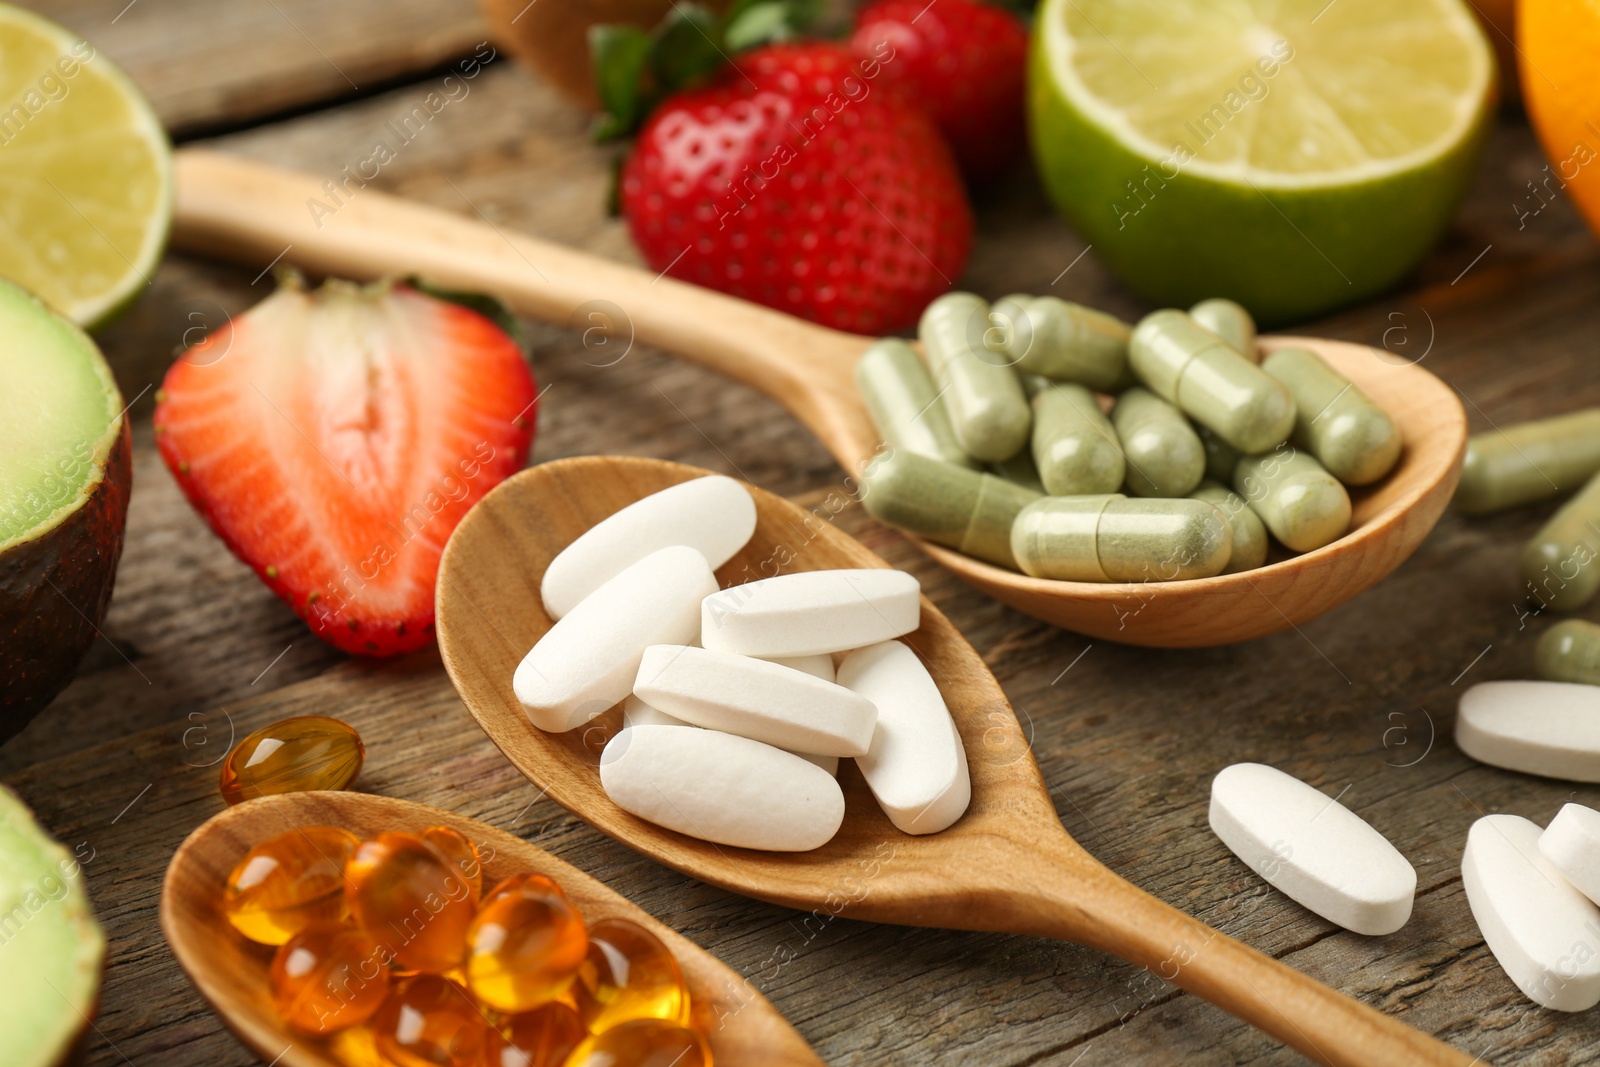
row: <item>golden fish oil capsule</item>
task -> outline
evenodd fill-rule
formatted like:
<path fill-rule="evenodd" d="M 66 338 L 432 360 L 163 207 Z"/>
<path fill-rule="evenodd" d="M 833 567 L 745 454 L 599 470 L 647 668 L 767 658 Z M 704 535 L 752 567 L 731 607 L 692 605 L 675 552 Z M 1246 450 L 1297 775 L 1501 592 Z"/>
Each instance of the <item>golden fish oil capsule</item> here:
<path fill-rule="evenodd" d="M 625 1065 L 644 1067 L 712 1067 L 711 1051 L 703 1036 L 694 1030 L 671 1022 L 655 1019 L 641 1019 L 625 1023 L 590 1037 L 582 1043 L 567 1061 L 566 1067 L 621 1067 Z"/>
<path fill-rule="evenodd" d="M 376 1013 L 388 994 L 390 974 L 380 959 L 379 947 L 364 933 L 350 926 L 317 924 L 299 932 L 277 950 L 269 970 L 269 981 L 275 1008 L 285 1023 L 295 1030 L 312 1035 L 325 1035 L 360 1024 Z"/>
<path fill-rule="evenodd" d="M 489 1030 L 482 1067 L 563 1067 L 571 1053 L 587 1038 L 589 1032 L 574 1008 L 562 1001 L 552 1001 L 532 1011 L 512 1015 L 505 1022 L 502 1030 Z"/>
<path fill-rule="evenodd" d="M 686 1024 L 690 1017 L 689 994 L 681 969 L 669 949 L 656 936 L 638 924 L 622 919 L 604 919 L 591 924 L 586 958 L 579 970 L 573 989 L 578 1009 L 588 1029 L 596 1033 L 632 1019 L 655 1018 Z"/>
<path fill-rule="evenodd" d="M 483 1012 L 464 989 L 444 977 L 426 974 L 398 980 L 371 1022 L 377 1050 L 393 1067 L 479 1067 L 490 1029 Z"/>
<path fill-rule="evenodd" d="M 507 1014 L 528 1011 L 565 993 L 585 959 L 588 943 L 584 920 L 563 894 L 549 891 L 531 880 L 512 888 L 493 891 L 465 933 L 467 951 L 464 966 L 468 987 L 481 1002 Z"/>
<path fill-rule="evenodd" d="M 360 843 L 356 837 L 341 828 L 313 826 L 287 831 L 257 845 L 234 867 L 224 886 L 223 910 L 232 925 L 246 938 L 263 944 L 282 945 L 293 935 L 316 923 L 336 923 L 348 916 L 343 874 L 347 862 Z"/>
<path fill-rule="evenodd" d="M 470 882 L 436 848 L 417 835 L 401 832 L 385 832 L 360 844 L 345 866 L 346 895 L 352 917 L 375 939 L 385 946 L 402 968 L 432 974 L 448 973 L 460 965 L 466 954 L 466 933 L 477 909 L 478 895 Z"/>
<path fill-rule="evenodd" d="M 299 716 L 279 721 L 252 733 L 237 745 L 222 765 L 220 787 L 223 798 L 230 805 L 261 796 L 295 791 L 347 789 L 357 779 L 364 761 L 364 748 L 357 731 L 337 719 L 323 716 Z"/>

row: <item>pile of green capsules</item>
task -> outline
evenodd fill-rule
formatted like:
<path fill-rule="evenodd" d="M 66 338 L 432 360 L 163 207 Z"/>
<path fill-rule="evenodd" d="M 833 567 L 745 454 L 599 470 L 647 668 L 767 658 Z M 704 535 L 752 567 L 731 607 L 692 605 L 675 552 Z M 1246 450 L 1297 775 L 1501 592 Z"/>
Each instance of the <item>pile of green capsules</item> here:
<path fill-rule="evenodd" d="M 1536 504 L 1564 494 L 1572 494 L 1526 545 L 1519 561 L 1530 615 L 1548 609 L 1567 613 L 1585 607 L 1600 591 L 1600 408 L 1587 408 L 1548 418 L 1490 430 L 1470 437 L 1453 506 L 1468 515 L 1483 515 Z M 1541 638 L 1536 656 L 1536 674 L 1543 679 L 1600 684 L 1600 625 L 1571 619 L 1552 628 Z"/>
<path fill-rule="evenodd" d="M 1246 310 L 1229 300 L 1207 300 L 1187 311 L 1157 310 L 1132 327 L 1107 314 L 1051 297 L 1008 296 L 991 306 L 973 293 L 946 293 L 929 305 L 919 324 L 922 357 L 906 342 L 890 338 L 871 345 L 855 367 L 855 381 L 885 446 L 863 473 L 863 504 L 879 520 L 982 560 L 1042 578 L 1089 582 L 1144 582 L 1200 578 L 1258 568 L 1268 556 L 1268 532 L 1292 552 L 1307 552 L 1339 539 L 1349 528 L 1352 507 L 1346 487 L 1370 485 L 1390 472 L 1401 451 L 1401 434 L 1389 415 L 1312 351 L 1282 347 L 1260 363 L 1254 324 Z"/>

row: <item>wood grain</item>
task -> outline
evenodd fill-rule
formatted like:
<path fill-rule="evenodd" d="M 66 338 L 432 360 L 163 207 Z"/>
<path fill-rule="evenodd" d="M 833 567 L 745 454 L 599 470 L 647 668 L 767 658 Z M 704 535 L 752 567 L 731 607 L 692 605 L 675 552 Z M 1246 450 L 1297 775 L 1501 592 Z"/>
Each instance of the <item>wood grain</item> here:
<path fill-rule="evenodd" d="M 1551 617 L 1524 614 L 1515 558 L 1551 508 L 1469 521 L 1448 512 L 1415 555 L 1381 584 L 1297 629 L 1230 648 L 1152 653 L 1049 628 L 962 583 L 848 501 L 830 455 L 777 405 L 755 391 L 634 344 L 623 359 L 584 346 L 580 332 L 530 323 L 533 358 L 543 388 L 536 461 L 600 452 L 656 456 L 731 473 L 798 501 L 922 582 L 926 594 L 980 651 L 1021 719 L 1062 823 L 1091 853 L 1136 885 L 1271 956 L 1499 1066 L 1600 1063 L 1600 1013 L 1561 1015 L 1530 1006 L 1489 957 L 1461 893 L 1457 865 L 1468 825 L 1483 812 L 1507 811 L 1546 821 L 1567 800 L 1600 805 L 1600 791 L 1473 765 L 1448 741 L 1455 700 L 1474 681 L 1529 676 L 1532 647 Z M 85 873 L 110 946 L 102 1009 L 77 1058 L 96 1067 L 244 1067 L 257 1062 L 198 997 L 161 940 L 156 911 L 162 871 L 185 835 L 222 807 L 210 761 L 227 739 L 294 713 L 333 713 L 359 727 L 369 747 L 360 789 L 430 803 L 505 828 L 595 875 L 746 975 L 833 1065 L 1040 1067 L 1287 1065 L 1306 1061 L 1277 1042 L 1142 969 L 1072 945 L 1034 938 L 907 928 L 808 915 L 727 893 L 659 865 L 576 820 L 526 782 L 467 716 L 434 655 L 378 666 L 341 660 L 312 638 L 189 511 L 151 448 L 148 393 L 134 405 L 135 480 L 128 539 L 105 635 L 70 689 L 0 755 L 0 770 L 61 839 L 97 850 Z M 1600 334 L 1600 260 L 1593 238 L 1560 195 L 1521 223 L 1545 163 L 1521 115 L 1508 112 L 1498 123 L 1474 188 L 1451 229 L 1408 287 L 1300 328 L 1418 359 L 1459 393 L 1473 431 L 1600 402 L 1593 338 Z M 512 67 L 496 65 L 386 168 L 374 187 L 634 264 L 625 229 L 602 210 L 610 151 L 586 141 L 586 119 Z M 1209 777 L 1239 759 L 1268 762 L 1313 783 L 1371 821 L 1418 867 L 1419 895 L 1411 923 L 1381 940 L 1342 933 L 1267 887 L 1205 829 Z M 1016 291 L 1051 292 L 1135 319 L 1145 309 L 1051 211 L 1025 171 L 978 202 L 978 242 L 962 284 L 992 298 Z M 170 255 L 142 302 L 100 338 L 130 400 L 155 379 L 198 312 L 236 314 L 264 295 L 269 276 Z M 410 88 L 231 135 L 214 147 L 280 165 L 330 174 L 423 95 Z M 176 19 L 159 27 L 179 47 L 189 35 Z"/>
<path fill-rule="evenodd" d="M 281 1023 L 273 1006 L 268 979 L 272 950 L 245 940 L 232 928 L 222 908 L 222 888 L 229 874 L 252 847 L 291 828 L 336 825 L 364 839 L 389 831 L 421 832 L 432 826 L 446 825 L 472 840 L 482 858 L 484 890 L 515 874 L 538 873 L 555 880 L 589 923 L 605 918 L 624 918 L 644 926 L 665 942 L 682 968 L 697 1019 L 707 1035 L 716 1062 L 730 1067 L 821 1067 L 821 1062 L 771 1005 L 736 973 L 593 878 L 503 830 L 435 808 L 390 798 L 345 792 L 312 792 L 261 798 L 229 809 L 202 823 L 175 852 L 163 882 L 160 923 L 169 945 L 193 982 L 234 1031 L 264 1059 L 291 1067 L 341 1067 L 341 1061 L 316 1043 L 301 1040 Z"/>

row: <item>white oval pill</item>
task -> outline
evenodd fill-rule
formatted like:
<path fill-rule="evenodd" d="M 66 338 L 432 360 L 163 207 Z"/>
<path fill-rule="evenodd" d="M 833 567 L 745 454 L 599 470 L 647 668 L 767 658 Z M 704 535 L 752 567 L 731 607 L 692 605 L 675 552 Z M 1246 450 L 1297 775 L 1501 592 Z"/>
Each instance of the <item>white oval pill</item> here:
<path fill-rule="evenodd" d="M 786 657 L 761 657 L 782 665 L 801 671 L 828 682 L 834 682 L 836 678 L 835 667 L 831 656 L 827 654 Z"/>
<path fill-rule="evenodd" d="M 623 702 L 623 720 L 624 728 L 645 725 L 662 725 L 685 726 L 691 725 L 650 705 L 636 695 L 630 694 Z"/>
<path fill-rule="evenodd" d="M 1383 835 L 1332 797 L 1285 773 L 1260 763 L 1241 763 L 1226 768 L 1213 780 L 1209 816 L 1211 828 L 1228 848 L 1276 888 L 1321 917 L 1357 933 L 1379 935 L 1398 930 L 1410 916 L 1416 887 L 1416 871 Z"/>
<path fill-rule="evenodd" d="M 645 649 L 651 645 L 692 640 L 698 628 L 700 602 L 718 587 L 707 559 L 694 548 L 675 546 L 658 550 L 617 574 L 551 627 L 522 660 L 514 673 L 513 690 L 536 728 L 561 733 L 588 722 L 628 695 Z"/>
<path fill-rule="evenodd" d="M 1547 681 L 1489 681 L 1472 686 L 1461 696 L 1454 733 L 1457 748 L 1479 762 L 1515 771 L 1580 782 L 1600 782 L 1600 687 L 1585 684 Z"/>
<path fill-rule="evenodd" d="M 733 733 L 792 751 L 839 756 L 856 756 L 869 751 L 878 711 L 869 700 L 838 685 L 788 667 L 760 659 L 684 645 L 659 644 L 645 649 L 634 684 L 634 693 L 650 705 L 696 726 Z"/>
<path fill-rule="evenodd" d="M 601 784 L 613 802 L 630 813 L 667 828 L 718 844 L 775 851 L 804 851 L 820 847 L 833 837 L 842 823 L 845 806 L 842 790 L 834 778 L 799 756 L 762 743 L 720 731 L 651 725 L 622 730 L 605 746 L 600 763 Z"/>
<path fill-rule="evenodd" d="M 1525 995 L 1544 1007 L 1565 1011 L 1584 1011 L 1600 1001 L 1600 909 L 1573 888 L 1539 851 L 1540 827 L 1520 816 L 1499 814 L 1480 817 L 1470 828 L 1462 860 L 1462 880 L 1469 906 L 1487 945 L 1508 977 Z"/>
<path fill-rule="evenodd" d="M 623 727 L 645 725 L 668 725 L 701 728 L 653 707 L 636 695 L 630 694 L 623 703 Z M 800 657 L 776 662 L 804 670 L 829 682 L 833 681 L 834 669 L 831 659 L 826 656 Z M 795 754 L 824 770 L 831 776 L 837 776 L 840 758 L 796 751 Z M 826 669 L 825 675 L 821 670 L 824 665 Z"/>
<path fill-rule="evenodd" d="M 1600 811 L 1575 803 L 1566 803 L 1539 837 L 1538 850 L 1566 879 L 1577 890 L 1596 903 L 1600 903 Z"/>
<path fill-rule="evenodd" d="M 707 598 L 702 607 L 701 643 L 705 648 L 769 658 L 813 655 L 858 648 L 914 632 L 920 621 L 919 583 L 911 575 L 885 567 L 797 572 L 731 587 Z"/>
<path fill-rule="evenodd" d="M 541 596 L 547 614 L 557 620 L 572 610 L 581 600 L 623 570 L 661 548 L 678 545 L 697 548 L 713 569 L 721 566 L 748 542 L 756 525 L 756 508 L 748 491 L 731 477 L 714 475 L 683 482 L 636 501 L 596 524 L 563 549 L 548 565 L 541 583 Z"/>
<path fill-rule="evenodd" d="M 878 708 L 878 720 L 869 751 L 856 762 L 880 806 L 897 828 L 911 835 L 942 831 L 959 819 L 970 803 L 970 777 L 962 741 L 936 683 L 915 653 L 901 641 L 889 641 L 850 652 L 839 665 L 837 682 L 872 702 Z"/>

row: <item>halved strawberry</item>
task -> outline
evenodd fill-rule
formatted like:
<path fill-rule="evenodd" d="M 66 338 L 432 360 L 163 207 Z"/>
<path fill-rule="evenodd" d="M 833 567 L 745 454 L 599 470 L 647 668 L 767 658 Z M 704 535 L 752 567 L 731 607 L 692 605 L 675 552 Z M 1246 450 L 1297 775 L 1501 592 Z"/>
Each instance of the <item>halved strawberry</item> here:
<path fill-rule="evenodd" d="M 321 637 L 346 652 L 383 657 L 413 651 L 433 642 L 435 583 L 442 546 L 465 512 L 492 487 L 524 466 L 534 433 L 535 382 L 517 344 L 484 315 L 396 283 L 367 286 L 332 280 L 314 293 L 293 282 L 184 354 L 167 372 L 155 413 L 157 440 L 163 458 L 192 504 L 230 548 Z"/>

